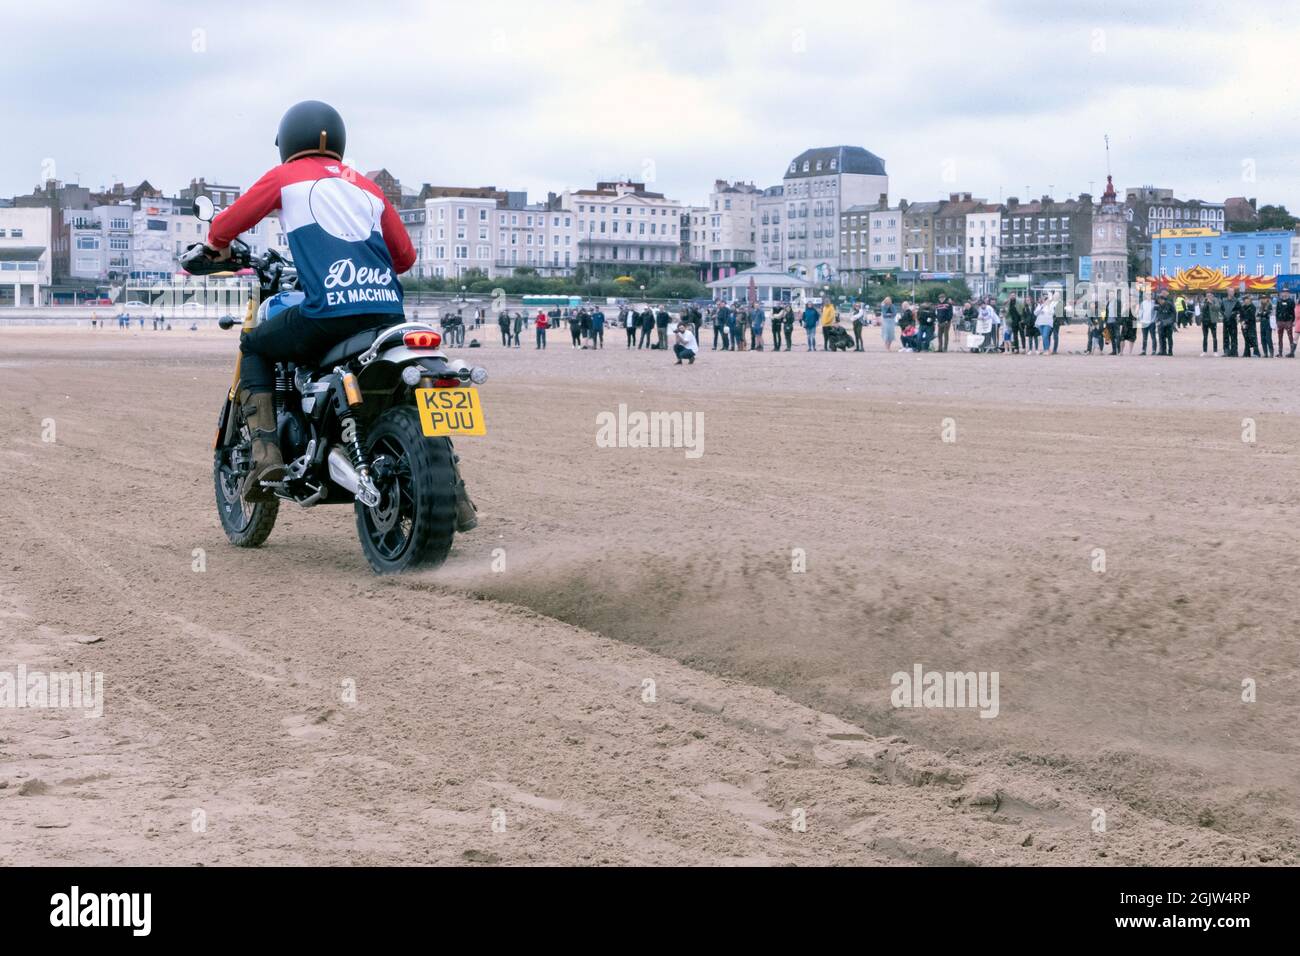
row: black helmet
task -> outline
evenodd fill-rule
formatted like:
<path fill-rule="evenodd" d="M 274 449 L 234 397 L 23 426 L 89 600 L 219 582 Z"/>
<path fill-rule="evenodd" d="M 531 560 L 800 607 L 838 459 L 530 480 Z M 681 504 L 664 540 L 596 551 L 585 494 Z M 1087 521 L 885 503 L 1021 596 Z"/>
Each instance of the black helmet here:
<path fill-rule="evenodd" d="M 323 154 L 342 160 L 345 148 L 346 134 L 344 123 L 339 113 L 332 107 L 324 102 L 309 100 L 294 105 L 285 113 L 279 125 L 276 141 L 282 163 L 298 156 L 310 154 Z"/>

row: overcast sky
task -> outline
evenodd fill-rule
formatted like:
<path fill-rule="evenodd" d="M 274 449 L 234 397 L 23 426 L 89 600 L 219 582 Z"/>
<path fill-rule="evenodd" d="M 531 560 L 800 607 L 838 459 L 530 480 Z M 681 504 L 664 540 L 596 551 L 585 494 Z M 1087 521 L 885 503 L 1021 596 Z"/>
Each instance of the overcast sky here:
<path fill-rule="evenodd" d="M 770 2 L 766 0 L 516 0 L 272 3 L 183 4 L 161 0 L 0 0 L 7 42 L 0 66 L 5 94 L 0 113 L 0 195 L 30 192 L 45 172 L 92 187 L 146 179 L 172 194 L 194 177 L 246 186 L 279 159 L 272 143 L 280 114 L 297 99 L 325 99 L 341 110 L 349 129 L 348 158 L 364 170 L 385 166 L 406 184 L 485 185 L 528 190 L 531 197 L 627 175 L 684 202 L 703 202 L 716 177 L 777 184 L 791 158 L 809 146 L 860 144 L 886 160 L 892 199 L 924 200 L 963 190 L 988 199 L 1102 191 L 1106 169 L 1103 135 L 1109 134 L 1116 187 L 1156 184 L 1207 201 L 1241 194 L 1300 208 L 1300 27 L 1294 0 L 1123 2 L 1080 0 Z"/>

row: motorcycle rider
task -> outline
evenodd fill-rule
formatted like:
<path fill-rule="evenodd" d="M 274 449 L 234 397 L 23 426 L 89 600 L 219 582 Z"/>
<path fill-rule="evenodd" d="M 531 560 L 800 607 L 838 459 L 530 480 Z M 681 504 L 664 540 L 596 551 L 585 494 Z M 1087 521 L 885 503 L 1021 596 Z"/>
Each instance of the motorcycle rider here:
<path fill-rule="evenodd" d="M 374 183 L 342 162 L 347 136 L 342 118 L 334 108 L 320 101 L 303 101 L 291 107 L 280 121 L 276 141 L 281 161 L 211 222 L 204 250 L 210 259 L 228 259 L 230 241 L 278 209 L 297 271 L 303 302 L 241 334 L 239 400 L 251 433 L 253 466 L 239 489 L 246 502 L 269 500 L 275 492 L 261 483 L 283 480 L 285 469 L 278 442 L 273 397 L 273 365 L 277 360 L 311 364 L 339 342 L 368 329 L 400 323 L 404 318 L 402 287 L 397 276 L 412 267 L 417 257 L 398 213 Z M 457 483 L 457 520 L 459 531 L 474 526 L 474 511 L 460 479 Z"/>

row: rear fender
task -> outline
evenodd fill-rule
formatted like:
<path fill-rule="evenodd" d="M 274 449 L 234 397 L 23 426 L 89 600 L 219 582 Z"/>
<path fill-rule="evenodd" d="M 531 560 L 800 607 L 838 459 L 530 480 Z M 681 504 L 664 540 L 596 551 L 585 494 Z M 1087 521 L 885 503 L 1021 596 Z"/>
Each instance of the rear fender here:
<path fill-rule="evenodd" d="M 466 385 L 470 384 L 469 377 L 470 368 L 464 361 L 457 359 L 448 360 L 444 352 L 427 350 L 412 350 L 401 345 L 384 351 L 357 374 L 368 407 L 364 417 L 376 416 L 394 404 L 409 399 L 410 392 L 401 378 L 402 370 L 409 366 L 419 366 L 436 378 L 458 377 Z"/>
<path fill-rule="evenodd" d="M 408 365 L 413 361 L 423 359 L 430 359 L 450 365 L 454 364 L 447 360 L 446 353 L 440 350 L 421 349 L 417 350 L 401 345 L 383 350 L 371 364 L 376 364 L 385 362 L 400 366 Z"/>
<path fill-rule="evenodd" d="M 358 372 L 363 389 L 386 389 L 397 386 L 402 369 L 412 365 L 420 366 L 436 377 L 442 377 L 444 373 L 451 373 L 468 381 L 469 364 L 459 359 L 448 359 L 442 351 L 414 350 L 401 345 L 386 350 Z"/>

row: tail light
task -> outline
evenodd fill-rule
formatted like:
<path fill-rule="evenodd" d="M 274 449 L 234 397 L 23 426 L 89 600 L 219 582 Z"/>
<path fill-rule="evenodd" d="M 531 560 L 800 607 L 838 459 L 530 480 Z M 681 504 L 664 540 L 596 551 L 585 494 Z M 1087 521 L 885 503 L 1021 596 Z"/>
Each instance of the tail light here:
<path fill-rule="evenodd" d="M 438 332 L 430 331 L 409 331 L 403 334 L 403 342 L 407 347 L 415 349 L 437 349 L 441 343 L 441 336 Z"/>

